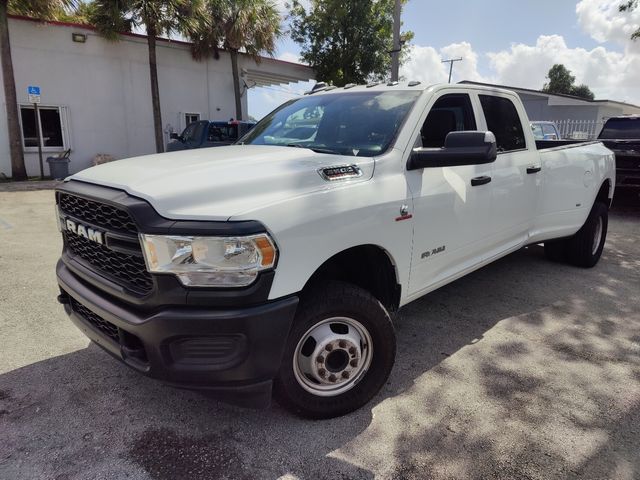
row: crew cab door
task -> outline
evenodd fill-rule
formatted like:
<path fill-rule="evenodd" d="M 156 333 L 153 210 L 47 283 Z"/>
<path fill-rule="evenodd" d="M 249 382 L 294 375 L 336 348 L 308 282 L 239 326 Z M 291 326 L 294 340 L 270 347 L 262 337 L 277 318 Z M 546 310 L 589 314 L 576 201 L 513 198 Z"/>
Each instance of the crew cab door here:
<path fill-rule="evenodd" d="M 520 246 L 527 240 L 538 210 L 538 200 L 541 183 L 541 169 L 540 158 L 530 129 L 525 132 L 523 125 L 529 125 L 520 102 L 515 96 L 494 92 L 478 94 L 483 116 L 483 128 L 495 134 L 498 151 L 497 159 L 493 164 L 491 213 L 488 224 L 490 228 L 492 249 L 489 253 L 489 257 Z"/>
<path fill-rule="evenodd" d="M 486 239 L 489 234 L 489 221 L 492 191 L 492 163 L 427 168 L 407 171 L 407 179 L 413 200 L 413 211 L 414 233 L 408 297 L 417 297 L 438 286 L 443 281 L 478 262 L 488 247 Z M 434 148 L 443 146 L 448 133 L 452 131 L 477 130 L 477 99 L 466 93 L 449 93 L 445 90 L 431 100 L 423 116 L 423 123 L 415 141 L 414 147 Z"/>

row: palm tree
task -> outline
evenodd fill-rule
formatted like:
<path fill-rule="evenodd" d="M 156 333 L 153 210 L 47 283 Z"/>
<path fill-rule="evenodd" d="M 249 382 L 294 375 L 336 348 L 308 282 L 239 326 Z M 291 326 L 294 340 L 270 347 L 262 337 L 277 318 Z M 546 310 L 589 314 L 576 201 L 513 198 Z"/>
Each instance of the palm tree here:
<path fill-rule="evenodd" d="M 89 20 L 96 28 L 100 34 L 109 40 L 118 41 L 121 33 L 145 27 L 148 47 L 150 78 L 156 149 L 158 153 L 164 151 L 163 133 L 157 69 L 156 50 L 156 41 L 159 36 L 169 36 L 173 33 L 189 28 L 188 24 L 193 17 L 193 13 L 197 8 L 198 2 L 194 0 L 95 0 L 90 6 Z"/>
<path fill-rule="evenodd" d="M 276 48 L 276 41 L 282 35 L 280 15 L 277 8 L 271 0 L 204 0 L 203 8 L 196 17 L 197 22 L 194 29 L 185 31 L 193 43 L 192 52 L 195 59 L 200 60 L 210 55 L 218 60 L 220 47 L 229 52 L 231 60 L 234 88 L 236 112 L 236 118 L 242 120 L 242 114 L 238 59 L 241 50 L 258 60 L 260 54 L 274 55 Z"/>
<path fill-rule="evenodd" d="M 18 105 L 9 36 L 8 13 L 23 15 L 44 20 L 54 19 L 61 13 L 76 6 L 76 0 L 0 0 L 0 63 L 2 68 L 3 84 L 5 97 L 11 162 L 11 175 L 14 180 L 27 180 L 18 115 Z"/>

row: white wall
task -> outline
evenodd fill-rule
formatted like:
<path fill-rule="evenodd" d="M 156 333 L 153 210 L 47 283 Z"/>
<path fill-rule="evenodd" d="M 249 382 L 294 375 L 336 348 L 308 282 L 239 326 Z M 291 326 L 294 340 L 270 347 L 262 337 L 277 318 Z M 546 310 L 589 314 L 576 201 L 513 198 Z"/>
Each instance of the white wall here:
<path fill-rule="evenodd" d="M 38 23 L 20 19 L 10 19 L 9 26 L 18 102 L 27 103 L 27 85 L 41 86 L 42 105 L 66 106 L 69 114 L 69 136 L 72 149 L 70 171 L 74 172 L 90 166 L 94 155 L 102 152 L 121 158 L 155 152 L 147 47 L 146 39 L 134 36 L 122 36 L 120 42 L 107 42 L 91 30 L 82 27 Z M 180 117 L 183 112 L 200 113 L 202 119 L 227 120 L 236 116 L 230 58 L 224 51 L 219 60 L 211 59 L 196 63 L 191 57 L 189 46 L 182 43 L 160 41 L 157 48 L 159 82 L 163 128 L 170 124 L 178 131 L 183 127 Z M 257 65 L 251 58 L 240 58 L 240 67 L 273 71 L 304 77 L 311 73 L 307 67 L 269 60 Z M 10 165 L 4 93 L 0 88 L 0 170 L 10 176 Z M 24 153 L 29 176 L 39 172 L 37 153 Z M 87 34 L 86 44 L 72 42 L 72 32 Z M 243 97 L 243 116 L 247 116 L 246 93 Z M 49 171 L 45 161 L 45 175 Z M 43 157 L 53 154 L 47 151 Z"/>

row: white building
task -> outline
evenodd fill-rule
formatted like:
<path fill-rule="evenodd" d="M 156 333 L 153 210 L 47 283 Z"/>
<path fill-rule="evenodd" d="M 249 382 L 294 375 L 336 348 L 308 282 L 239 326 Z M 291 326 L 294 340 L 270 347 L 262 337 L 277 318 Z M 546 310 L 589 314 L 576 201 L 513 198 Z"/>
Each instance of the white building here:
<path fill-rule="evenodd" d="M 27 86 L 33 85 L 41 87 L 40 119 L 45 158 L 71 148 L 70 172 L 74 172 L 90 166 L 94 156 L 100 153 L 122 158 L 155 152 L 155 145 L 146 36 L 134 34 L 122 35 L 119 42 L 109 42 L 102 38 L 90 27 L 60 22 L 41 23 L 28 18 L 12 17 L 8 21 L 27 172 L 30 176 L 39 174 L 35 117 L 33 106 L 28 103 Z M 161 110 L 166 142 L 170 130 L 180 131 L 191 121 L 198 119 L 227 120 L 236 116 L 230 57 L 222 50 L 219 60 L 210 59 L 200 62 L 193 61 L 187 42 L 158 40 L 157 55 Z M 238 63 L 242 73 L 241 88 L 307 81 L 315 76 L 308 66 L 266 58 L 258 63 L 248 56 L 241 56 Z M 0 171 L 9 177 L 11 173 L 4 91 L 0 88 Z M 242 96 L 243 116 L 247 117 L 247 93 Z M 45 161 L 45 175 L 49 173 Z"/>

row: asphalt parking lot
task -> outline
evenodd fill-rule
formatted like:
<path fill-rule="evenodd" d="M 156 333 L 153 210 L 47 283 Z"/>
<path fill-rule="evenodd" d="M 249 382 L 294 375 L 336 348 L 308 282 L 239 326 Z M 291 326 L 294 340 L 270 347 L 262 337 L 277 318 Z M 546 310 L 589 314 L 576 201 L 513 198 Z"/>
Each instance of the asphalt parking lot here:
<path fill-rule="evenodd" d="M 640 210 L 628 207 L 612 212 L 605 254 L 597 267 L 588 271 L 546 261 L 541 246 L 529 247 L 414 302 L 397 315 L 398 361 L 385 388 L 366 408 L 340 419 L 313 422 L 293 417 L 277 405 L 261 412 L 229 406 L 191 392 L 174 390 L 139 375 L 116 362 L 77 331 L 56 302 L 55 265 L 61 246 L 53 214 L 52 190 L 0 193 L 0 479 L 248 479 L 424 479 L 472 478 L 503 479 L 640 479 Z"/>

